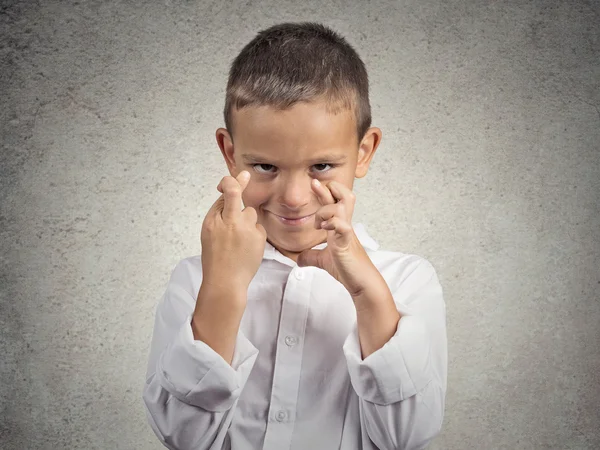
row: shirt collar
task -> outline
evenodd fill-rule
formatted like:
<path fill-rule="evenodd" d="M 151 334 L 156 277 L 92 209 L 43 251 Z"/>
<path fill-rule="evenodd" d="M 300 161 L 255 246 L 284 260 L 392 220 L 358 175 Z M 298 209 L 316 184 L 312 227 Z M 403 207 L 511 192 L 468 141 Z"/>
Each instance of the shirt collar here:
<path fill-rule="evenodd" d="M 377 251 L 380 245 L 369 235 L 364 224 L 360 223 L 352 224 L 355 234 L 362 245 L 366 250 Z M 263 259 L 278 259 L 282 258 L 289 259 L 284 256 L 267 241 L 265 247 Z M 312 249 L 324 249 L 328 244 L 325 242 L 312 247 Z"/>

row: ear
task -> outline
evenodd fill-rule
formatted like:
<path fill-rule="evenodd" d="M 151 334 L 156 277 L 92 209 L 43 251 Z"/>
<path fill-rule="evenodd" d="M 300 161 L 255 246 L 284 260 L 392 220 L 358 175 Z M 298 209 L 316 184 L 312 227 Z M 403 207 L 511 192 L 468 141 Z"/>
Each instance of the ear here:
<path fill-rule="evenodd" d="M 360 145 L 355 175 L 356 178 L 363 178 L 367 174 L 370 163 L 382 139 L 382 131 L 376 127 L 372 127 L 368 129 L 363 138 Z"/>
<path fill-rule="evenodd" d="M 232 137 L 227 129 L 223 128 L 218 128 L 216 131 L 216 137 L 217 143 L 222 153 L 230 173 L 237 173 L 235 161 L 234 156 L 234 148 L 233 141 Z"/>

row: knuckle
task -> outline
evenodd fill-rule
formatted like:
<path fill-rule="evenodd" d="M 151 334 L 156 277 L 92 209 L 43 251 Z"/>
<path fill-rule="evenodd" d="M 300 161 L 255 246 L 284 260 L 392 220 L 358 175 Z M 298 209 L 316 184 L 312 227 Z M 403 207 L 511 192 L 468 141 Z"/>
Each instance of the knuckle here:
<path fill-rule="evenodd" d="M 229 187 L 237 185 L 239 185 L 235 179 L 233 177 L 229 176 L 226 176 L 222 178 L 221 182 L 222 186 L 226 186 Z"/>
<path fill-rule="evenodd" d="M 210 232 L 214 230 L 214 222 L 211 217 L 207 217 L 207 218 L 204 222 L 202 228 L 207 231 Z"/>
<path fill-rule="evenodd" d="M 236 185 L 229 185 L 224 188 L 224 193 L 231 195 L 233 195 L 241 193 L 241 189 L 239 185 L 235 186 Z"/>

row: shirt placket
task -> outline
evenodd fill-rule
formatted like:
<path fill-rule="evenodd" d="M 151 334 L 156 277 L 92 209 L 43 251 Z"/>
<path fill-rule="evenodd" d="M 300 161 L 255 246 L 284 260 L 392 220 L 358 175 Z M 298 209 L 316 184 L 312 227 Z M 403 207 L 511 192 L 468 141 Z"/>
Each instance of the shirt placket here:
<path fill-rule="evenodd" d="M 310 287 L 312 283 L 312 275 L 309 270 L 298 267 L 294 267 L 288 278 L 283 297 L 277 343 L 272 387 L 267 425 L 263 447 L 264 450 L 281 450 L 290 448 L 296 415 L 296 408 L 300 378 L 305 331 L 310 297 Z"/>

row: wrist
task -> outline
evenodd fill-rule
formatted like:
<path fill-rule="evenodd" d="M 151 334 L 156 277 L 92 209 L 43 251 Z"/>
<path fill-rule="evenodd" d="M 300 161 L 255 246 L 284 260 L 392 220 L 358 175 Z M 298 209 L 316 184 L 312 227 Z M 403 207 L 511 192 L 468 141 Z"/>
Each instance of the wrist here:
<path fill-rule="evenodd" d="M 353 290 L 349 291 L 353 299 L 357 299 L 367 297 L 372 297 L 374 292 L 380 292 L 387 289 L 387 283 L 375 266 L 367 268 L 363 265 L 361 270 L 361 274 L 360 278 L 356 276 L 353 279 L 352 286 Z"/>
<path fill-rule="evenodd" d="M 197 297 L 194 312 L 194 316 L 201 315 L 211 317 L 215 315 L 219 317 L 229 316 L 233 317 L 238 316 L 241 318 L 245 309 L 247 294 L 247 289 L 242 289 L 236 286 L 223 287 L 222 285 L 209 283 L 203 280 L 200 287 Z"/>
<path fill-rule="evenodd" d="M 358 293 L 356 295 L 352 295 L 352 299 L 358 312 L 363 311 L 370 311 L 373 313 L 383 311 L 389 311 L 396 310 L 395 302 L 387 284 L 379 272 L 377 272 L 377 277 L 373 277 L 368 285 Z"/>

